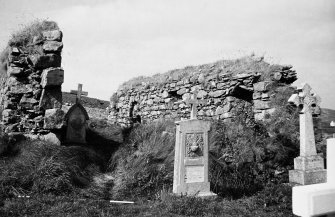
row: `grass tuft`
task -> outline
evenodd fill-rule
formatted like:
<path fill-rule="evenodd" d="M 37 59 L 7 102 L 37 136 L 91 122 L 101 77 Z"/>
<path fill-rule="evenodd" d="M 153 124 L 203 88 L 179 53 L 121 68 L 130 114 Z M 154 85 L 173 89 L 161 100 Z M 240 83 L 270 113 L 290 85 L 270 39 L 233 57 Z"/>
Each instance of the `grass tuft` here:
<path fill-rule="evenodd" d="M 24 26 L 19 30 L 13 33 L 8 43 L 9 46 L 25 47 L 32 43 L 34 38 L 34 37 L 41 38 L 42 36 L 42 32 L 45 31 L 54 30 L 58 30 L 59 28 L 56 22 L 52 21 L 42 20 L 36 20 Z"/>

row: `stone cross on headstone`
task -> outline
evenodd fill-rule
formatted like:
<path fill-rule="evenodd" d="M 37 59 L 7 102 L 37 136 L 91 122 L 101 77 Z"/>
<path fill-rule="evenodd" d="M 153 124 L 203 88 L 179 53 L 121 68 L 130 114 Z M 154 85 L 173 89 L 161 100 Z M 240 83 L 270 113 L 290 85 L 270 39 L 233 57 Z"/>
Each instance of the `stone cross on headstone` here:
<path fill-rule="evenodd" d="M 315 143 L 315 140 L 313 124 L 313 120 L 312 116 L 316 116 L 320 114 L 320 105 L 321 99 L 315 94 L 311 92 L 311 87 L 305 83 L 298 89 L 298 93 L 294 94 L 289 98 L 288 102 L 295 105 L 299 107 L 300 111 L 299 117 L 300 121 L 300 156 L 294 159 L 294 170 L 289 170 L 289 181 L 292 183 L 297 183 L 303 185 L 313 184 L 325 182 L 326 178 L 326 170 L 324 169 L 324 165 L 323 158 L 317 155 Z"/>
<path fill-rule="evenodd" d="M 82 84 L 78 84 L 78 90 L 71 90 L 70 92 L 71 94 L 75 94 L 76 96 L 76 103 L 80 103 L 81 99 L 81 96 L 87 96 L 88 94 L 88 92 L 82 91 L 82 86 L 83 86 Z"/>
<path fill-rule="evenodd" d="M 197 96 L 198 92 L 199 91 L 195 90 L 192 93 L 191 98 L 186 100 L 185 101 L 186 104 L 190 104 L 191 106 L 191 110 L 190 119 L 197 119 L 197 105 L 201 104 L 205 104 L 206 102 L 206 100 L 197 100 Z"/>
<path fill-rule="evenodd" d="M 213 196 L 217 195 L 210 191 L 210 185 L 208 172 L 209 170 L 209 141 L 210 121 L 197 120 L 197 104 L 204 103 L 207 101 L 196 99 L 197 95 L 197 91 L 193 91 L 192 98 L 184 101 L 188 104 L 191 104 L 191 119 L 176 122 L 176 140 L 175 147 L 174 170 L 173 193 L 177 194 L 202 196 Z"/>

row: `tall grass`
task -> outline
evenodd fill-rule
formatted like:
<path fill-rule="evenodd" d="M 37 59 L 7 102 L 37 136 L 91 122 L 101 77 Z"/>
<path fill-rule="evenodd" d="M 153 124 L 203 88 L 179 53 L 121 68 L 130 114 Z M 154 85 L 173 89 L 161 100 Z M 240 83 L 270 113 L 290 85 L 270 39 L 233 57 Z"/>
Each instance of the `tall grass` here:
<path fill-rule="evenodd" d="M 92 180 L 92 176 L 98 172 L 101 165 L 100 157 L 91 151 L 81 147 L 65 147 L 52 145 L 41 141 L 28 141 L 24 140 L 18 143 L 15 153 L 7 153 L 0 158 L 0 193 L 6 197 L 18 196 L 18 194 L 26 194 L 30 195 L 51 193 L 57 195 L 72 193 L 75 189 L 88 186 Z"/>
<path fill-rule="evenodd" d="M 25 25 L 19 30 L 13 33 L 10 40 L 9 39 L 8 45 L 11 46 L 25 47 L 33 42 L 34 37 L 41 38 L 42 36 L 42 32 L 45 31 L 54 30 L 58 30 L 59 28 L 56 22 L 52 21 L 42 20 L 36 20 L 26 25 Z"/>
<path fill-rule="evenodd" d="M 160 121 L 144 125 L 139 125 L 133 129 L 130 133 L 127 141 L 112 157 L 109 164 L 109 170 L 112 171 L 115 178 L 112 193 L 114 198 L 134 198 L 144 196 L 151 198 L 165 186 L 171 186 L 173 177 L 173 171 L 174 149 L 175 142 L 174 125 L 172 122 L 164 122 Z"/>

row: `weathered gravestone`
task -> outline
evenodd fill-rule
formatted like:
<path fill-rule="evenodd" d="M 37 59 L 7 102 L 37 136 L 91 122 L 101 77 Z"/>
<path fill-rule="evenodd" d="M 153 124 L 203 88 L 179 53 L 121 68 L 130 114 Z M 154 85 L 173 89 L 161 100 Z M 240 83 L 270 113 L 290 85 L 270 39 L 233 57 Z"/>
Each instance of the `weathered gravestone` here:
<path fill-rule="evenodd" d="M 208 133 L 210 129 L 210 122 L 196 119 L 196 105 L 200 102 L 195 99 L 194 94 L 192 98 L 186 102 L 191 104 L 191 119 L 176 122 L 176 137 L 174 169 L 173 193 L 181 195 L 214 196 L 215 194 L 210 191 L 210 184 L 208 180 Z"/>
<path fill-rule="evenodd" d="M 316 116 L 320 114 L 320 109 L 319 105 L 321 101 L 320 97 L 315 94 L 311 93 L 311 88 L 308 84 L 304 84 L 298 89 L 298 93 L 292 95 L 288 101 L 292 104 L 294 104 L 301 109 L 299 117 L 300 119 L 300 156 L 294 159 L 294 170 L 289 170 L 289 179 L 290 183 L 295 183 L 303 185 L 322 183 L 326 181 L 326 171 L 324 168 L 324 161 L 322 157 L 317 155 L 315 143 L 315 139 L 313 125 L 313 120 L 312 115 Z"/>
<path fill-rule="evenodd" d="M 76 102 L 69 110 L 65 116 L 66 126 L 67 124 L 66 141 L 68 143 L 86 143 L 86 135 L 87 121 L 89 118 L 88 114 L 84 107 L 82 106 L 80 102 L 82 93 L 82 85 L 78 83 L 78 91 L 72 91 L 70 92 L 77 94 L 76 101 Z"/>
<path fill-rule="evenodd" d="M 335 138 L 331 138 L 327 140 L 327 183 L 307 185 L 308 186 L 299 186 L 293 187 L 292 196 L 292 210 L 295 215 L 307 217 L 308 216 L 323 216 L 325 215 L 335 217 Z"/>

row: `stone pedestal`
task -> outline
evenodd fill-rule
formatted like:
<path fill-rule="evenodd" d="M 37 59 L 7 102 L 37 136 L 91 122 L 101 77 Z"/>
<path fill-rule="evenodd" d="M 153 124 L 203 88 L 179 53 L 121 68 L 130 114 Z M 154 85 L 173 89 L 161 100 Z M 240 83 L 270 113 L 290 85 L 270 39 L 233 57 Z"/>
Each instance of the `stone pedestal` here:
<path fill-rule="evenodd" d="M 214 196 L 217 194 L 210 192 L 210 184 L 208 178 L 208 133 L 210 129 L 210 122 L 194 119 L 176 122 L 177 125 L 175 153 L 174 172 L 173 193 L 181 195 L 196 196 Z"/>
<path fill-rule="evenodd" d="M 322 183 L 326 182 L 326 175 L 327 173 L 325 169 L 324 170 L 324 165 L 323 158 L 317 155 L 313 156 L 300 156 L 294 159 L 294 170 L 290 170 L 289 173 L 289 179 L 291 183 L 295 183 L 303 185 Z"/>

